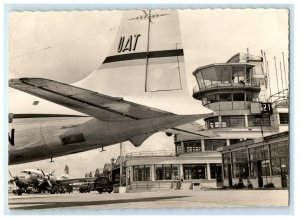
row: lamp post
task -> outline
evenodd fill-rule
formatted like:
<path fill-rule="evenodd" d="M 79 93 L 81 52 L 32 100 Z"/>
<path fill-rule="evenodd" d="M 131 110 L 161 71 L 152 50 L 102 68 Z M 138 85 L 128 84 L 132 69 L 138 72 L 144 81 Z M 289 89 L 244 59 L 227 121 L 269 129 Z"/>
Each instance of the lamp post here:
<path fill-rule="evenodd" d="M 123 144 L 121 141 L 120 146 L 120 188 L 122 185 L 122 180 L 123 176 L 122 178 L 123 174 Z"/>
<path fill-rule="evenodd" d="M 113 168 L 115 159 L 113 157 L 111 160 L 111 179 L 113 182 Z"/>

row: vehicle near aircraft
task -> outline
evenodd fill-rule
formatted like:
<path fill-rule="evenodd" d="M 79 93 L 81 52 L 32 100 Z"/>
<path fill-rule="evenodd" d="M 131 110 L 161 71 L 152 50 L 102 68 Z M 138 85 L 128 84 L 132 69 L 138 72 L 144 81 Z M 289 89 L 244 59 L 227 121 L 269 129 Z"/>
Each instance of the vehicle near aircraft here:
<path fill-rule="evenodd" d="M 92 181 L 93 182 L 87 183 L 82 184 L 79 188 L 79 192 L 82 193 L 88 193 L 91 191 L 98 191 L 99 193 L 100 194 L 104 192 L 112 193 L 114 185 L 112 181 L 110 181 L 108 177 L 101 176 L 96 178 Z"/>
<path fill-rule="evenodd" d="M 94 188 L 96 190 L 101 194 L 102 192 L 106 192 L 111 193 L 113 190 L 113 182 L 108 179 L 110 178 L 106 177 L 97 177 L 99 178 L 95 179 Z"/>
<path fill-rule="evenodd" d="M 72 185 L 71 187 L 69 183 L 76 182 L 81 179 L 70 179 L 65 176 L 69 174 L 69 167 L 66 165 L 63 173 L 61 178 L 57 178 L 53 175 L 54 171 L 50 173 L 46 173 L 42 170 L 38 169 L 25 169 L 20 172 L 17 176 L 13 176 L 9 171 L 11 177 L 10 182 L 14 184 L 15 189 L 12 189 L 12 193 L 20 195 L 24 193 L 30 194 L 34 192 L 33 191 L 41 193 L 46 191 L 52 194 L 55 193 L 64 193 L 66 192 L 71 193 L 73 190 Z"/>
<path fill-rule="evenodd" d="M 202 109 L 197 101 L 189 95 L 184 64 L 184 53 L 181 42 L 178 12 L 174 10 L 141 10 L 139 11 L 126 11 L 123 16 L 120 27 L 109 54 L 99 68 L 82 80 L 72 85 L 44 78 L 21 78 L 9 80 L 9 87 L 22 91 L 18 93 L 18 100 L 22 99 L 22 105 L 15 108 L 9 115 L 9 164 L 16 164 L 34 161 L 72 154 L 107 146 L 122 142 L 129 141 L 135 146 L 139 146 L 148 138 L 155 133 L 161 131 L 168 133 L 183 133 L 187 135 L 214 136 L 216 135 L 201 128 L 195 121 L 212 115 L 212 113 L 198 114 Z M 73 110 L 71 115 L 69 109 Z"/>
<path fill-rule="evenodd" d="M 90 193 L 91 189 L 92 191 L 90 184 L 88 183 L 86 183 L 79 186 L 79 192 L 82 193 Z"/>

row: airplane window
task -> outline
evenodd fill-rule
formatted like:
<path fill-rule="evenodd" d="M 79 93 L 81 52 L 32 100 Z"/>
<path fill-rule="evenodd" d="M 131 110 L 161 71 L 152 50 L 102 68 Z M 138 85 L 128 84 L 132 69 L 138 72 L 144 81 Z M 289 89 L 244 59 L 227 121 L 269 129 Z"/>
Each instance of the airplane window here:
<path fill-rule="evenodd" d="M 29 172 L 28 170 L 28 174 L 31 174 L 30 170 Z"/>

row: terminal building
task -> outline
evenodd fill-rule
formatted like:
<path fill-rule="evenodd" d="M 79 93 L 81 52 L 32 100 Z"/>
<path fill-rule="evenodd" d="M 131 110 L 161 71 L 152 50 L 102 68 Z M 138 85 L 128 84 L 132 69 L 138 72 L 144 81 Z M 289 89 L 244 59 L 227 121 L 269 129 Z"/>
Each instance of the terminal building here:
<path fill-rule="evenodd" d="M 263 68 L 264 64 L 261 57 L 238 53 L 231 58 L 226 63 L 218 64 L 213 64 L 197 68 L 193 73 L 196 78 L 198 84 L 193 90 L 193 97 L 198 100 L 206 107 L 214 111 L 214 115 L 204 119 L 206 129 L 214 132 L 219 137 L 209 138 L 181 135 L 174 135 L 174 151 L 141 152 L 128 154 L 123 158 L 117 158 L 115 168 L 116 169 L 123 165 L 124 169 L 123 173 L 124 182 L 131 190 L 146 189 L 166 189 L 177 188 L 184 189 L 232 187 L 241 180 L 246 181 L 250 180 L 254 188 L 263 187 L 272 182 L 275 187 L 288 187 L 288 123 L 289 119 L 288 108 L 288 90 L 278 95 L 277 101 L 272 101 L 268 92 L 268 76 Z"/>

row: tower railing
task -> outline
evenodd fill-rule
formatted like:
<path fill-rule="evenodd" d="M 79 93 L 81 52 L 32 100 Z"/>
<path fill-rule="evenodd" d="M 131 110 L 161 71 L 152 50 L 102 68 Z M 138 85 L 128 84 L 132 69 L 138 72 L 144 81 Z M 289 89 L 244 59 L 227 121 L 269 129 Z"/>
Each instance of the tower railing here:
<path fill-rule="evenodd" d="M 215 88 L 233 87 L 238 87 L 242 88 L 249 87 L 254 87 L 259 88 L 260 86 L 260 82 L 258 81 L 253 81 L 250 83 L 245 82 L 233 83 L 215 83 L 211 84 L 210 82 L 206 82 L 206 83 L 201 85 L 201 87 L 198 85 L 194 86 L 193 89 L 193 94 L 198 93 L 202 91 L 203 91 Z"/>

